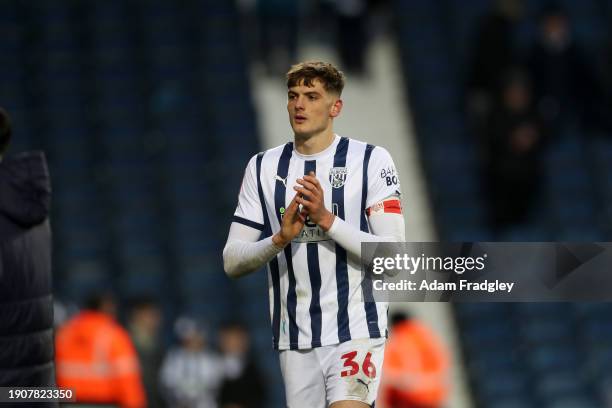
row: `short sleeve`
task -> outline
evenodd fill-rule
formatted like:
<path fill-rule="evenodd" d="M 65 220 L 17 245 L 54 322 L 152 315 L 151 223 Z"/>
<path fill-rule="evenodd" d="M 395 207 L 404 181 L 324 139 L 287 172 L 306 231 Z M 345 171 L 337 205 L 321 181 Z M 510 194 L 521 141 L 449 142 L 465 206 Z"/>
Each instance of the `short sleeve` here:
<path fill-rule="evenodd" d="M 387 150 L 381 147 L 375 147 L 372 152 L 368 166 L 368 188 L 366 206 L 368 208 L 377 203 L 391 196 L 400 196 L 401 192 L 399 176 L 391 156 Z"/>
<path fill-rule="evenodd" d="M 238 204 L 232 221 L 263 231 L 264 227 L 264 222 L 262 208 L 258 192 L 257 175 L 257 171 L 256 166 L 257 156 L 253 156 L 249 162 L 246 168 L 238 199 Z"/>

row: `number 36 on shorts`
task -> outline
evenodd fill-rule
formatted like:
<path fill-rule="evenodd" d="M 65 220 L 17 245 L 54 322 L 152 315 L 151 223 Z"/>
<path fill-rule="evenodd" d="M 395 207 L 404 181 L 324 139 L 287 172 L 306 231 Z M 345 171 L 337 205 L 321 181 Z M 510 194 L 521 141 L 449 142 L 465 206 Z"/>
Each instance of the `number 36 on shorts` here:
<path fill-rule="evenodd" d="M 344 361 L 344 366 L 348 369 L 341 371 L 341 377 L 353 376 L 357 374 L 361 371 L 368 377 L 372 379 L 376 378 L 377 372 L 375 364 L 372 361 L 372 353 L 368 351 L 362 362 L 356 361 L 358 355 L 358 351 L 352 351 L 342 355 L 341 357 Z"/>

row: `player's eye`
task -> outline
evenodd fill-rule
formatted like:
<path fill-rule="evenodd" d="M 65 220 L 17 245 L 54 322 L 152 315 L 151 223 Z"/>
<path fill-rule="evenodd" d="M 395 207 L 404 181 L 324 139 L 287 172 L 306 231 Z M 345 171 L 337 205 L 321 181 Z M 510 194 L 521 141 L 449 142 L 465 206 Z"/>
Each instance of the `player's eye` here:
<path fill-rule="evenodd" d="M 314 95 L 309 95 L 309 100 L 313 101 L 317 99 L 318 98 Z"/>

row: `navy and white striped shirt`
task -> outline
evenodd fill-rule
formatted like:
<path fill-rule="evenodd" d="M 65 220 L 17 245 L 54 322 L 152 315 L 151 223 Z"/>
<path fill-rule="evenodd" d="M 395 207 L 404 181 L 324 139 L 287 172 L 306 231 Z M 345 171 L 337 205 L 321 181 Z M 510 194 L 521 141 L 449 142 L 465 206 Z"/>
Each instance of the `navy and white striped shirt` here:
<path fill-rule="evenodd" d="M 350 255 L 317 226 L 307 222 L 301 233 L 268 264 L 269 292 L 274 348 L 279 349 L 306 349 L 335 344 L 353 339 L 386 337 L 388 303 L 363 302 L 362 297 L 360 260 Z M 364 232 L 370 232 L 365 209 L 393 195 L 399 195 L 400 187 L 394 164 L 390 155 L 385 149 L 336 135 L 333 143 L 322 152 L 312 155 L 302 155 L 294 149 L 293 142 L 260 153 L 252 158 L 247 167 L 233 221 L 261 230 L 264 238 L 279 231 L 282 214 L 295 195 L 296 179 L 314 170 L 324 191 L 325 206 L 337 216 Z"/>

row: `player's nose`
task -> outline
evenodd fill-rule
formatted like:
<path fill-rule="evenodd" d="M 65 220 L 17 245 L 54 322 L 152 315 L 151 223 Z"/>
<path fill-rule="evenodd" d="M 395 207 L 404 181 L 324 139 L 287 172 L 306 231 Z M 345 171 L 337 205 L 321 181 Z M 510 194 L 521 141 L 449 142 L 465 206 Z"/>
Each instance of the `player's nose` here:
<path fill-rule="evenodd" d="M 304 108 L 303 98 L 302 96 L 298 96 L 296 99 L 295 105 L 295 109 L 298 110 L 303 110 Z"/>

